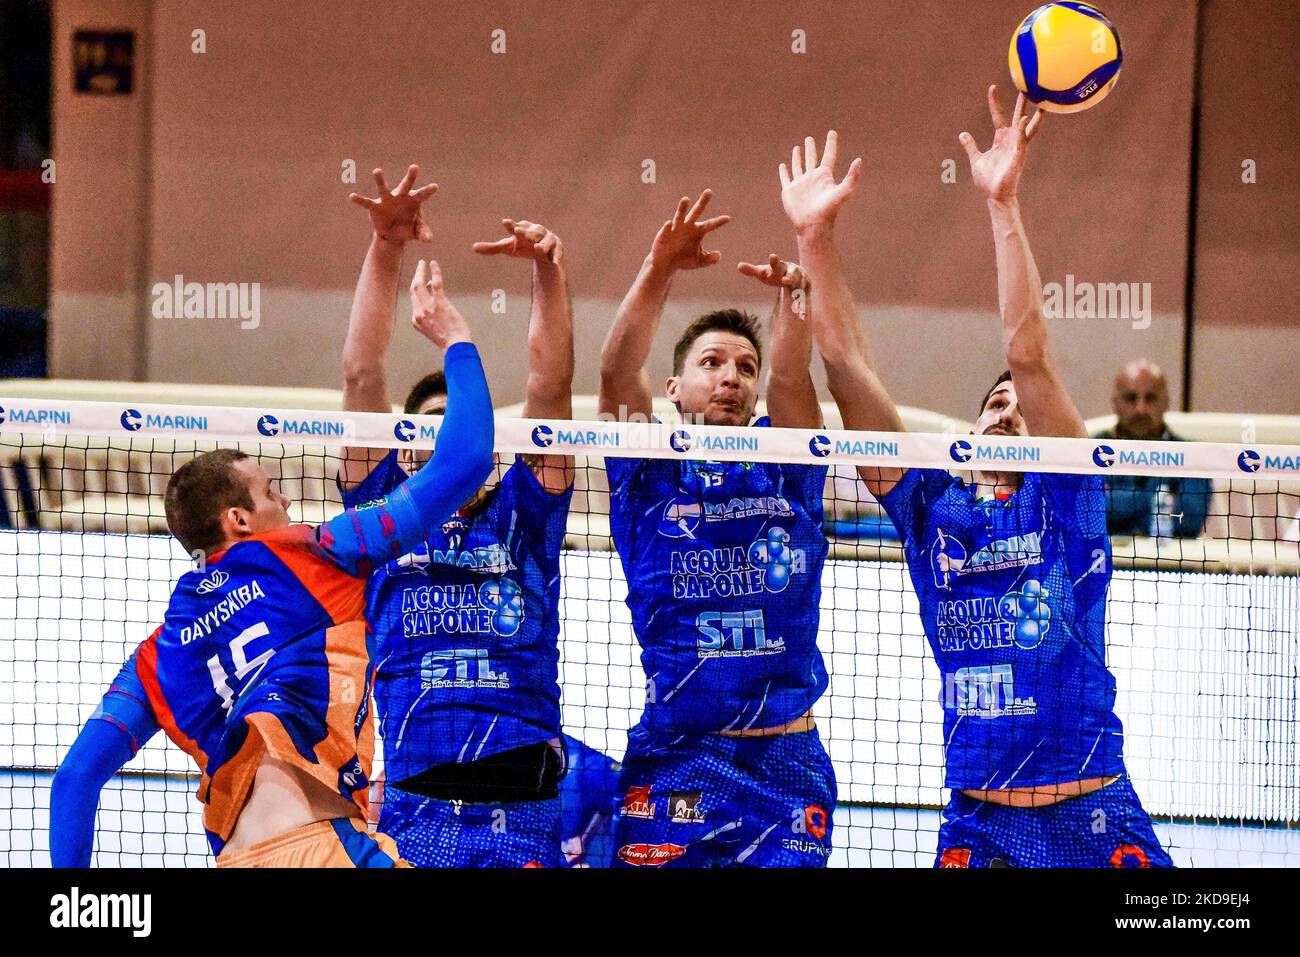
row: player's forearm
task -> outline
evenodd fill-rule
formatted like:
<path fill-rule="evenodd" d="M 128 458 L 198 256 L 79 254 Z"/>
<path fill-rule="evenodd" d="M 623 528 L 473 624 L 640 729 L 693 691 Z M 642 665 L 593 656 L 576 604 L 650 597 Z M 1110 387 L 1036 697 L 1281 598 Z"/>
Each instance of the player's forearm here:
<path fill-rule="evenodd" d="M 812 288 L 809 303 L 812 334 L 826 369 L 828 388 L 841 413 L 845 428 L 878 431 L 903 431 L 903 425 L 894 403 L 878 377 L 866 334 L 859 321 L 834 237 L 830 229 L 803 230 L 798 237 L 801 264 L 809 276 Z"/>
<path fill-rule="evenodd" d="M 563 265 L 538 261 L 533 265 L 532 306 L 529 328 L 529 367 L 524 410 L 525 417 L 568 418 L 572 416 L 572 386 L 574 362 L 572 307 Z"/>
<path fill-rule="evenodd" d="M 386 392 L 386 357 L 393 335 L 394 315 L 402 257 L 402 244 L 377 237 L 372 238 L 356 287 L 342 358 L 344 378 L 344 409 L 350 411 L 390 411 Z"/>
<path fill-rule="evenodd" d="M 447 348 L 444 365 L 448 394 L 447 409 L 432 457 L 417 473 L 384 500 L 344 512 L 317 529 L 317 540 L 337 565 L 353 575 L 366 576 L 377 567 L 412 551 L 475 493 L 491 471 L 494 428 L 491 400 L 479 355 L 472 342 L 458 341 Z"/>
<path fill-rule="evenodd" d="M 799 259 L 811 282 L 809 301 L 812 322 L 812 334 L 827 367 L 857 362 L 872 366 L 872 360 L 856 312 L 832 229 L 825 227 L 802 231 L 798 235 Z"/>
<path fill-rule="evenodd" d="M 602 349 L 600 371 L 600 411 L 613 411 L 619 406 L 637 406 L 627 411 L 648 412 L 651 399 L 645 368 L 671 285 L 672 271 L 653 267 L 648 257 L 619 308 L 613 324 Z"/>
<path fill-rule="evenodd" d="M 417 546 L 478 490 L 491 471 L 494 439 L 494 422 L 491 399 L 479 354 L 473 342 L 458 342 L 447 349 L 444 365 L 448 394 L 447 409 L 434 452 L 428 463 L 397 491 L 405 490 L 418 516 L 414 526 L 399 522 L 397 537 L 404 553 Z"/>
<path fill-rule="evenodd" d="M 1018 401 L 1030 435 L 1084 437 L 1087 433 L 1081 416 L 1066 389 L 1049 347 L 1047 326 L 1044 314 L 1041 279 L 1028 244 L 1017 200 L 1004 203 L 988 201 L 994 234 L 998 276 L 1000 313 L 1006 359 L 1016 385 Z"/>
<path fill-rule="evenodd" d="M 130 735 L 109 721 L 94 718 L 86 723 L 55 774 L 51 787 L 49 821 L 50 862 L 53 867 L 88 867 L 91 861 L 97 805 L 103 786 L 132 758 L 133 750 Z"/>
<path fill-rule="evenodd" d="M 1013 373 L 1044 365 L 1048 359 L 1047 330 L 1043 309 L 1042 282 L 1026 236 L 1017 200 L 1013 198 L 1010 202 L 988 201 L 994 237 L 998 276 L 999 304 L 1006 357 Z"/>
<path fill-rule="evenodd" d="M 771 321 L 772 331 L 769 350 L 769 377 L 767 387 L 767 405 L 772 424 L 779 427 L 802 428 L 818 428 L 822 423 L 820 409 L 810 371 L 813 349 L 811 328 L 808 318 L 806 290 L 799 290 L 800 301 L 795 299 L 796 291 L 781 287 Z M 794 310 L 795 301 L 803 302 L 804 314 L 799 316 Z"/>

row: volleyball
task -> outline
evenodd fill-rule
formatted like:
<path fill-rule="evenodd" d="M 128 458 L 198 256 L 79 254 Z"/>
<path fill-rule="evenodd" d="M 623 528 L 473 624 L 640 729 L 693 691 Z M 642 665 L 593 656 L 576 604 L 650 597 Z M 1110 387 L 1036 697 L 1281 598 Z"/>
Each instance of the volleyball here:
<path fill-rule="evenodd" d="M 1122 53 L 1118 33 L 1109 19 L 1096 8 L 1077 2 L 1052 2 L 1038 7 L 1023 20 L 1013 34 L 1008 53 L 1009 66 L 1015 86 L 1041 108 L 1051 112 L 1072 113 L 1088 109 L 1103 100 L 1114 86 L 1122 64 Z"/>

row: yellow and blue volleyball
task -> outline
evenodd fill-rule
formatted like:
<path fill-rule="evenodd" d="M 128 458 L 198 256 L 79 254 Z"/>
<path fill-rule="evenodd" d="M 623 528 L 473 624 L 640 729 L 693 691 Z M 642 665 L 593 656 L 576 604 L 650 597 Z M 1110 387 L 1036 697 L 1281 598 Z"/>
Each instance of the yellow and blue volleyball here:
<path fill-rule="evenodd" d="M 1016 87 L 1041 108 L 1051 112 L 1072 113 L 1090 108 L 1105 98 L 1115 84 L 1123 60 L 1119 36 L 1112 22 L 1096 8 L 1080 2 L 1052 2 L 1039 7 L 1024 19 L 1013 34 L 1008 55 L 1010 70 Z"/>

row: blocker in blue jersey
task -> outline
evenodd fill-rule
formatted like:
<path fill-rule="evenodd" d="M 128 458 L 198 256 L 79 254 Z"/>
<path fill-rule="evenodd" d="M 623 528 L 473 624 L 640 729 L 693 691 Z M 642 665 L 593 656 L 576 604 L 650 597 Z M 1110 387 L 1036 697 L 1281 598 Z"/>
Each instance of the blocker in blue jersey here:
<path fill-rule="evenodd" d="M 1104 488 L 1099 477 L 1015 472 L 978 466 L 967 480 L 940 470 L 860 467 L 858 472 L 896 525 L 932 652 L 942 676 L 946 782 L 953 796 L 943 814 L 936 867 L 1165 866 L 1171 864 L 1124 772 L 1122 727 L 1114 711 L 1116 684 L 1105 665 L 1105 602 L 1111 571 Z M 1048 345 L 1041 285 L 1020 218 L 1016 188 L 1028 145 L 1043 115 L 1027 116 L 1022 95 L 1009 122 L 990 88 L 988 101 L 996 129 L 992 147 L 981 154 L 968 133 L 960 135 L 970 159 L 972 179 L 986 199 L 994 228 L 1003 337 L 1009 368 L 985 395 L 974 430 L 976 436 L 1087 436 L 1082 419 L 1066 391 Z M 833 216 L 845 197 L 832 187 L 837 136 L 831 132 L 820 164 L 810 155 L 808 170 L 783 182 L 786 209 L 800 234 L 800 255 L 811 276 L 814 335 L 847 429 L 901 432 L 902 422 L 875 369 L 839 264 L 833 236 Z M 954 443 L 954 460 L 968 461 L 980 443 Z"/>
<path fill-rule="evenodd" d="M 612 535 L 628 582 L 628 602 L 646 676 L 646 709 L 631 733 L 620 782 L 623 800 L 614 825 L 615 866 L 824 866 L 830 853 L 835 784 L 831 763 L 812 724 L 811 709 L 828 684 L 817 642 L 820 577 L 828 547 L 822 529 L 825 468 L 801 465 L 607 458 Z M 704 250 L 702 238 L 729 218 L 699 219 L 712 196 L 707 189 L 693 205 L 683 197 L 672 220 L 664 224 L 620 309 L 602 351 L 600 412 L 620 419 L 648 421 L 653 403 L 645 364 L 670 286 L 677 272 L 714 265 L 721 254 Z M 759 394 L 762 348 L 757 319 L 737 310 L 720 310 L 694 320 L 677 342 L 666 392 L 687 424 L 749 426 Z M 800 268 L 772 256 L 766 266 L 740 264 L 740 270 L 779 290 L 771 337 L 768 405 L 771 425 L 814 429 L 823 423 L 809 372 L 812 338 L 802 312 L 807 289 Z"/>
<path fill-rule="evenodd" d="M 560 780 L 566 766 L 561 738 L 558 675 L 560 560 L 573 481 L 573 458 L 541 454 L 517 457 L 498 480 L 484 486 L 405 555 L 376 569 L 366 588 L 366 610 L 375 658 L 374 693 L 384 751 L 385 787 L 378 828 L 395 839 L 404 860 L 426 867 L 561 866 Z M 412 166 L 398 188 L 390 191 L 377 170 L 378 199 L 356 199 L 369 210 L 374 233 L 357 288 L 344 354 L 346 410 L 388 411 L 385 366 L 393 325 L 392 307 L 404 242 L 428 238 L 420 207 L 436 187 L 412 188 L 418 169 Z M 533 296 L 528 335 L 529 369 L 524 416 L 554 419 L 571 418 L 572 324 L 560 240 L 545 227 L 525 221 L 504 220 L 506 239 L 474 244 L 478 254 L 520 257 L 532 264 Z M 424 472 L 419 459 L 404 450 L 347 448 L 338 478 L 345 505 L 383 499 Z M 448 403 L 444 385 L 436 373 L 415 384 L 404 407 L 408 414 L 441 414 Z"/>

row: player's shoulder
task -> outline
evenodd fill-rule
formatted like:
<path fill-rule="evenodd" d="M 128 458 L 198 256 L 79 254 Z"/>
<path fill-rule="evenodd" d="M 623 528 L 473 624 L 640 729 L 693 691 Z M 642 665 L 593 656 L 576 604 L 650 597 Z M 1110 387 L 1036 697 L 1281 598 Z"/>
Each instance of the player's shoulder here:
<path fill-rule="evenodd" d="M 334 565 L 326 552 L 330 543 L 324 539 L 329 534 L 328 527 L 303 524 L 291 524 L 257 534 L 230 545 L 225 551 L 210 559 L 207 568 L 209 574 L 215 569 L 232 577 L 246 577 L 261 570 L 278 571 L 284 568 L 299 568 L 305 563 Z M 190 582 L 201 591 L 202 586 L 197 578 Z"/>

